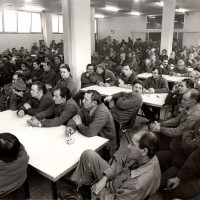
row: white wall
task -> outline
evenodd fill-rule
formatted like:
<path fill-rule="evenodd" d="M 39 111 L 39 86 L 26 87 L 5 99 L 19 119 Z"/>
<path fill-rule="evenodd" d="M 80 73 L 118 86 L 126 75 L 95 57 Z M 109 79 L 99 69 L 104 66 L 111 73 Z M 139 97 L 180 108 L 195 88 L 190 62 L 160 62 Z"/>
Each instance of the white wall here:
<path fill-rule="evenodd" d="M 116 17 L 110 18 L 98 19 L 98 38 L 101 39 L 106 38 L 104 37 L 110 36 L 115 39 L 119 40 L 123 39 L 127 40 L 128 37 L 131 37 L 135 42 L 135 39 L 139 37 L 143 39 L 145 38 L 147 30 L 146 29 L 146 16 L 132 16 L 130 17 Z M 199 21 L 200 17 L 200 12 L 191 12 L 187 14 L 186 13 L 185 20 L 184 29 L 180 29 L 183 34 L 183 46 L 192 46 L 190 45 L 196 46 L 200 44 L 199 37 L 200 29 L 200 25 Z M 114 30 L 115 32 L 113 35 L 110 30 Z"/>
<path fill-rule="evenodd" d="M 140 30 L 145 30 L 146 28 L 146 16 L 132 16 L 130 17 L 114 17 L 110 18 L 98 19 L 98 38 L 101 39 L 106 38 L 104 37 L 110 36 L 115 39 L 119 40 L 123 39 L 127 40 L 128 37 L 131 37 L 135 42 L 135 39 L 139 37 L 144 39 L 145 37 L 145 33 L 134 33 Z M 114 30 L 115 32 L 113 35 L 110 30 Z"/>
<path fill-rule="evenodd" d="M 18 49 L 23 46 L 29 50 L 30 50 L 34 42 L 37 42 L 39 45 L 39 40 L 43 40 L 43 34 L 0 34 L 0 53 L 4 51 L 4 50 L 8 48 L 12 49 L 14 47 Z M 61 39 L 63 39 L 63 34 L 52 34 L 52 40 L 55 40 L 57 44 Z"/>
<path fill-rule="evenodd" d="M 183 46 L 188 46 L 188 47 L 192 45 L 194 46 L 198 46 L 200 43 L 199 32 L 200 34 L 200 25 L 199 21 L 200 17 L 200 12 L 191 12 L 193 13 L 189 13 L 185 16 L 185 20 L 184 29 L 186 33 L 183 33 Z"/>

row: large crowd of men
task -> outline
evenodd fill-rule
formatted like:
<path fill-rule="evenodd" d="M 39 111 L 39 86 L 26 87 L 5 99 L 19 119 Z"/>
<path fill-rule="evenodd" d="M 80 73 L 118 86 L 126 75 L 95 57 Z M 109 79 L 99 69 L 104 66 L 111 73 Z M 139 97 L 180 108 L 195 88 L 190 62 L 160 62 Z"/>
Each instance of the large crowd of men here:
<path fill-rule="evenodd" d="M 78 184 L 79 192 L 73 188 L 59 191 L 60 199 L 74 199 L 68 194 L 72 194 L 79 199 L 95 198 L 103 200 L 126 199 L 142 200 L 147 198 L 168 200 L 177 198 L 182 199 L 198 199 L 200 195 L 200 128 L 200 47 L 181 48 L 175 40 L 169 57 L 165 48 L 160 52 L 159 45 L 151 40 L 142 41 L 139 37 L 134 43 L 129 36 L 127 43 L 124 39 L 120 42 L 109 36 L 101 40 L 96 40 L 95 52 L 91 55 L 91 62 L 86 66 L 86 70 L 81 76 L 81 88 L 96 85 L 103 87 L 109 87 L 114 86 L 131 89 L 130 93 L 122 92 L 103 98 L 100 93 L 94 90 L 89 90 L 84 93 L 78 90 L 71 74 L 70 66 L 64 63 L 63 50 L 63 40 L 58 44 L 53 40 L 49 48 L 42 41 L 39 47 L 35 41 L 30 51 L 22 47 L 18 50 L 14 48 L 5 50 L 0 56 L 0 112 L 11 109 L 16 111 L 19 118 L 27 114 L 33 116 L 27 122 L 29 126 L 38 127 L 54 127 L 62 125 L 66 126 L 65 137 L 71 137 L 76 130 L 88 137 L 98 135 L 109 139 L 108 144 L 100 155 L 90 150 L 83 152 L 78 165 L 71 178 L 75 188 Z M 107 161 L 115 154 L 116 144 L 116 137 L 115 120 L 122 125 L 129 123 L 133 115 L 137 113 L 140 108 L 148 120 L 148 130 L 135 132 L 123 157 L 117 157 L 111 165 Z M 9 163 L 20 162 L 20 155 L 22 150 L 27 164 L 28 158 L 23 147 L 16 138 L 8 134 L 0 134 L 0 172 L 0 178 L 4 175 L 2 169 L 5 162 L 9 167 Z M 170 119 L 156 121 L 159 109 L 143 104 L 141 93 L 168 93 L 165 104 L 172 107 L 174 111 Z M 10 182 L 0 183 L 0 199 L 20 187 L 27 176 L 23 175 L 23 180 L 12 186 Z M 179 77 L 184 77 L 182 81 L 170 86 L 162 74 Z M 137 75 L 145 72 L 153 74 L 143 82 L 139 80 Z M 111 102 L 115 105 L 111 109 L 103 102 Z M 90 187 L 90 192 L 86 193 L 85 185 Z M 23 172 L 19 170 L 18 177 Z M 16 154 L 11 153 L 16 150 Z M 13 166 L 9 169 L 13 170 Z"/>

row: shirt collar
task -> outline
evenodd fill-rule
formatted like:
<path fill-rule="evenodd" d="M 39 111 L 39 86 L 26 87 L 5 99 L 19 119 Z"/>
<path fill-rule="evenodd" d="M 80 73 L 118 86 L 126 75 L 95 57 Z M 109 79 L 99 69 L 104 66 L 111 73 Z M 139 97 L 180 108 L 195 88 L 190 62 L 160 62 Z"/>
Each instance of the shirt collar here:
<path fill-rule="evenodd" d="M 192 113 L 193 111 L 197 109 L 198 106 L 199 108 L 199 104 L 196 104 L 196 105 L 192 107 L 188 110 L 186 110 L 186 112 L 188 115 Z"/>
<path fill-rule="evenodd" d="M 131 178 L 135 178 L 141 175 L 142 174 L 144 174 L 149 171 L 152 170 L 152 164 L 156 162 L 158 162 L 158 160 L 156 156 L 154 156 L 150 161 L 139 167 L 138 168 L 131 171 Z"/>

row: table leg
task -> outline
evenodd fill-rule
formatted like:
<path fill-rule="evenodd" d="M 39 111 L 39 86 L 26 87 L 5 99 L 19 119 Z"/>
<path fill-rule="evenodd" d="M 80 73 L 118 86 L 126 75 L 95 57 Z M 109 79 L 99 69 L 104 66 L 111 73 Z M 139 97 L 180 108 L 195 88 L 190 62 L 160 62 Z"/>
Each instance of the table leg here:
<path fill-rule="evenodd" d="M 51 181 L 52 194 L 53 200 L 57 200 L 57 187 L 56 182 Z"/>

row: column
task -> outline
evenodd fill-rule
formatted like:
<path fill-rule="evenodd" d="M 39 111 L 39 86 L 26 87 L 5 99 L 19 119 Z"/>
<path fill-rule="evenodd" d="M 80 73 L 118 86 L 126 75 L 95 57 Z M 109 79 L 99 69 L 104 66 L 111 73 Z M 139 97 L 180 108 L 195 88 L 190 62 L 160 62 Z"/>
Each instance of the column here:
<path fill-rule="evenodd" d="M 93 7 L 91 7 L 90 11 L 91 9 L 91 52 L 94 52 L 95 50 L 95 8 Z"/>
<path fill-rule="evenodd" d="M 70 65 L 71 72 L 78 91 L 80 88 L 81 83 L 80 79 L 81 75 L 86 69 L 86 65 L 91 62 L 91 30 L 90 25 L 91 27 L 90 12 L 90 0 L 62 0 L 63 22 L 63 29 L 64 49 L 65 63 Z"/>
<path fill-rule="evenodd" d="M 164 0 L 163 13 L 162 20 L 162 24 L 161 41 L 161 46 L 160 51 L 162 51 L 162 49 L 167 49 L 168 55 L 169 55 L 172 50 L 173 35 L 174 29 L 174 20 L 175 16 L 176 0 Z"/>

